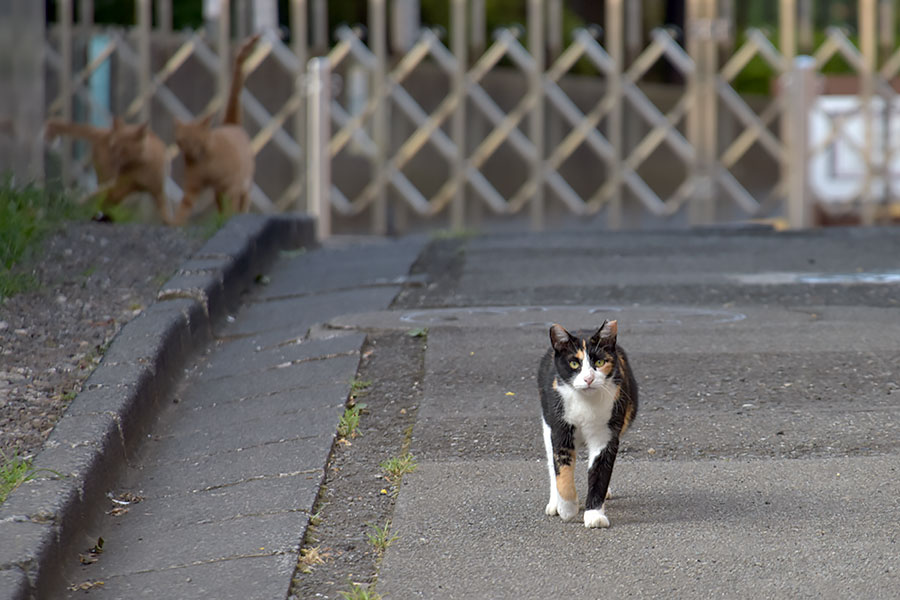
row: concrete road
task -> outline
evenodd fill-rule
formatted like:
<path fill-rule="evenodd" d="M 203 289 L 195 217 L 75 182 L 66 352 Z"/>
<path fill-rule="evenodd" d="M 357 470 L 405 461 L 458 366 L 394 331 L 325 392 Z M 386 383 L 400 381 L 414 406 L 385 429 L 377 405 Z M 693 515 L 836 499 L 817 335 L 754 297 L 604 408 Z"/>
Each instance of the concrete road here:
<path fill-rule="evenodd" d="M 374 329 L 428 327 L 425 392 L 410 446 L 420 468 L 404 480 L 393 521 L 399 540 L 386 551 L 376 589 L 387 598 L 861 598 L 900 598 L 900 233 L 892 230 L 834 230 L 805 234 L 740 231 L 663 234 L 574 234 L 516 235 L 448 241 L 424 253 L 416 268 L 429 274 L 429 286 L 405 291 L 389 311 L 340 316 L 333 324 Z M 605 318 L 619 319 L 619 341 L 629 352 L 641 389 L 641 411 L 616 464 L 608 509 L 612 528 L 595 531 L 543 515 L 548 493 L 534 377 L 539 356 L 548 347 L 547 326 L 554 321 L 573 328 L 596 327 Z M 578 492 L 586 493 L 582 461 Z"/>

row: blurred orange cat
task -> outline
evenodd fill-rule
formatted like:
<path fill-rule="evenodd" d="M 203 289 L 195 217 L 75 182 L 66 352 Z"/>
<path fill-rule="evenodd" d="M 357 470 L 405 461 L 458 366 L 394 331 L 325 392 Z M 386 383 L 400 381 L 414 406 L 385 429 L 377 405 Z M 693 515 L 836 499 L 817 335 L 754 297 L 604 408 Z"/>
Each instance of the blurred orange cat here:
<path fill-rule="evenodd" d="M 136 192 L 147 192 L 153 197 L 158 211 L 164 222 L 171 223 L 164 189 L 169 167 L 165 146 L 161 139 L 152 132 L 146 123 L 137 125 L 125 123 L 121 118 L 115 117 L 111 128 L 102 128 L 79 123 L 51 119 L 46 122 L 45 136 L 49 139 L 65 135 L 88 141 L 91 145 L 92 161 L 100 187 L 90 198 L 102 198 L 101 211 L 110 206 L 117 205 L 130 194 Z"/>
<path fill-rule="evenodd" d="M 249 136 L 241 125 L 240 93 L 243 85 L 242 65 L 249 56 L 260 36 L 255 35 L 242 44 L 235 58 L 231 86 L 222 125 L 211 127 L 212 115 L 189 122 L 175 121 L 175 139 L 185 159 L 184 194 L 173 221 L 179 225 L 186 222 L 190 215 L 197 196 L 208 188 L 212 188 L 220 213 L 233 212 L 245 212 L 249 209 L 250 191 L 253 182 L 255 159 Z"/>

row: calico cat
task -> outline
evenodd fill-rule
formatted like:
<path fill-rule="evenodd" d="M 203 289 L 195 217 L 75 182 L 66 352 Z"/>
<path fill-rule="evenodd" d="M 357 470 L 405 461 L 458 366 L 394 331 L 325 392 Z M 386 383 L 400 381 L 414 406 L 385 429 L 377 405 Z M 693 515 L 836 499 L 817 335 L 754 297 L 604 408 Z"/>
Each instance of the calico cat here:
<path fill-rule="evenodd" d="M 150 130 L 146 123 L 137 125 L 125 123 L 121 118 L 115 117 L 111 128 L 96 127 L 84 124 L 53 119 L 47 121 L 44 134 L 48 140 L 64 134 L 90 142 L 92 160 L 98 183 L 98 190 L 91 195 L 91 199 L 102 198 L 101 211 L 110 206 L 118 204 L 130 194 L 136 192 L 147 192 L 153 197 L 158 211 L 164 222 L 170 223 L 168 204 L 164 189 L 169 167 L 165 146 L 161 139 Z"/>
<path fill-rule="evenodd" d="M 242 67 L 260 36 L 258 34 L 245 41 L 239 49 L 234 60 L 232 80 L 222 126 L 211 127 L 212 115 L 189 122 L 175 121 L 175 134 L 176 142 L 185 159 L 184 194 L 174 220 L 175 224 L 184 224 L 191 214 L 196 197 L 209 187 L 213 189 L 219 212 L 246 212 L 249 208 L 249 196 L 254 174 L 255 160 L 249 136 L 241 125 L 240 95 L 244 80 Z"/>
<path fill-rule="evenodd" d="M 545 510 L 547 515 L 559 515 L 565 522 L 577 516 L 578 506 L 574 480 L 576 446 L 586 446 L 588 453 L 588 486 L 583 525 L 590 528 L 610 526 L 604 511 L 604 501 L 608 496 L 609 484 L 621 437 L 635 418 L 638 406 L 638 389 L 624 350 L 617 345 L 617 321 L 604 321 L 598 330 L 589 337 L 574 336 L 557 323 L 550 328 L 551 349 L 543 356 L 539 366 L 538 381 L 543 417 L 543 433 L 550 479 L 550 498 Z"/>

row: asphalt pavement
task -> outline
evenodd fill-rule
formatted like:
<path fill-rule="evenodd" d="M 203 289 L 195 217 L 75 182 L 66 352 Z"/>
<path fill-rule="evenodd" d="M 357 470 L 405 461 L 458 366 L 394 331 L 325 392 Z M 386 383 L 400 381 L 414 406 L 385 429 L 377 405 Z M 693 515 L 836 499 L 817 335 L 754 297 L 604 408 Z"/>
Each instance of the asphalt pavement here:
<path fill-rule="evenodd" d="M 427 329 L 424 390 L 409 445 L 419 467 L 403 479 L 392 521 L 397 540 L 384 552 L 375 589 L 387 599 L 426 598 L 900 598 L 900 233 L 895 229 L 834 229 L 781 234 L 761 227 L 673 232 L 572 232 L 333 240 L 316 249 L 282 251 L 230 285 L 244 294 L 218 304 L 197 286 L 171 285 L 156 306 L 189 319 L 198 304 L 211 315 L 204 343 L 166 359 L 180 371 L 133 428 L 119 445 L 123 459 L 91 459 L 106 469 L 107 478 L 82 475 L 92 506 L 65 511 L 57 478 L 42 479 L 16 492 L 0 510 L 0 532 L 18 541 L 0 553 L 0 580 L 7 597 L 188 598 L 284 598 L 366 334 Z M 611 528 L 598 530 L 543 514 L 548 495 L 535 376 L 551 322 L 575 329 L 594 327 L 614 317 L 641 389 L 641 411 L 622 443 L 607 507 Z M 95 419 L 111 412 L 78 397 L 66 426 L 107 439 L 116 429 Z M 73 563 L 75 549 L 89 549 L 101 535 L 110 551 L 87 567 L 56 569 L 48 557 Z M 29 541 L 53 533 L 56 549 L 35 551 Z M 131 361 L 108 364 L 110 379 L 129 372 Z M 576 465 L 579 496 L 586 494 L 583 459 Z M 49 488 L 57 494 L 46 509 L 34 508 Z M 74 473 L 57 450 L 56 470 Z"/>

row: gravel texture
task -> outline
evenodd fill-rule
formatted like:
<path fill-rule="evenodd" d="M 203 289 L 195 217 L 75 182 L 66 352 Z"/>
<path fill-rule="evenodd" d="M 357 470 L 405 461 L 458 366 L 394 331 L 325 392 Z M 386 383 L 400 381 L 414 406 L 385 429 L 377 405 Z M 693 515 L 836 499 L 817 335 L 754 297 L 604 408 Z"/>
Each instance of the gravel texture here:
<path fill-rule="evenodd" d="M 7 455 L 33 456 L 39 450 L 70 401 L 102 358 L 103 353 L 120 328 L 153 302 L 158 289 L 183 262 L 204 243 L 203 235 L 196 228 L 178 229 L 152 225 L 80 222 L 69 224 L 45 240 L 36 260 L 29 265 L 38 283 L 36 289 L 6 299 L 0 306 L 0 451 Z"/>
<path fill-rule="evenodd" d="M 288 600 L 319 598 L 323 600 L 339 600 L 346 597 L 364 597 L 363 592 L 353 595 L 353 586 L 366 591 L 376 580 L 381 554 L 374 546 L 369 536 L 377 533 L 375 527 L 389 529 L 401 479 L 390 479 L 381 465 L 385 460 L 403 456 L 407 451 L 418 406 L 422 400 L 426 338 L 400 333 L 384 333 L 370 336 L 364 346 L 356 380 L 368 384 L 356 393 L 359 406 L 364 405 L 357 434 L 335 444 L 309 529 L 301 545 L 301 552 Z"/>

